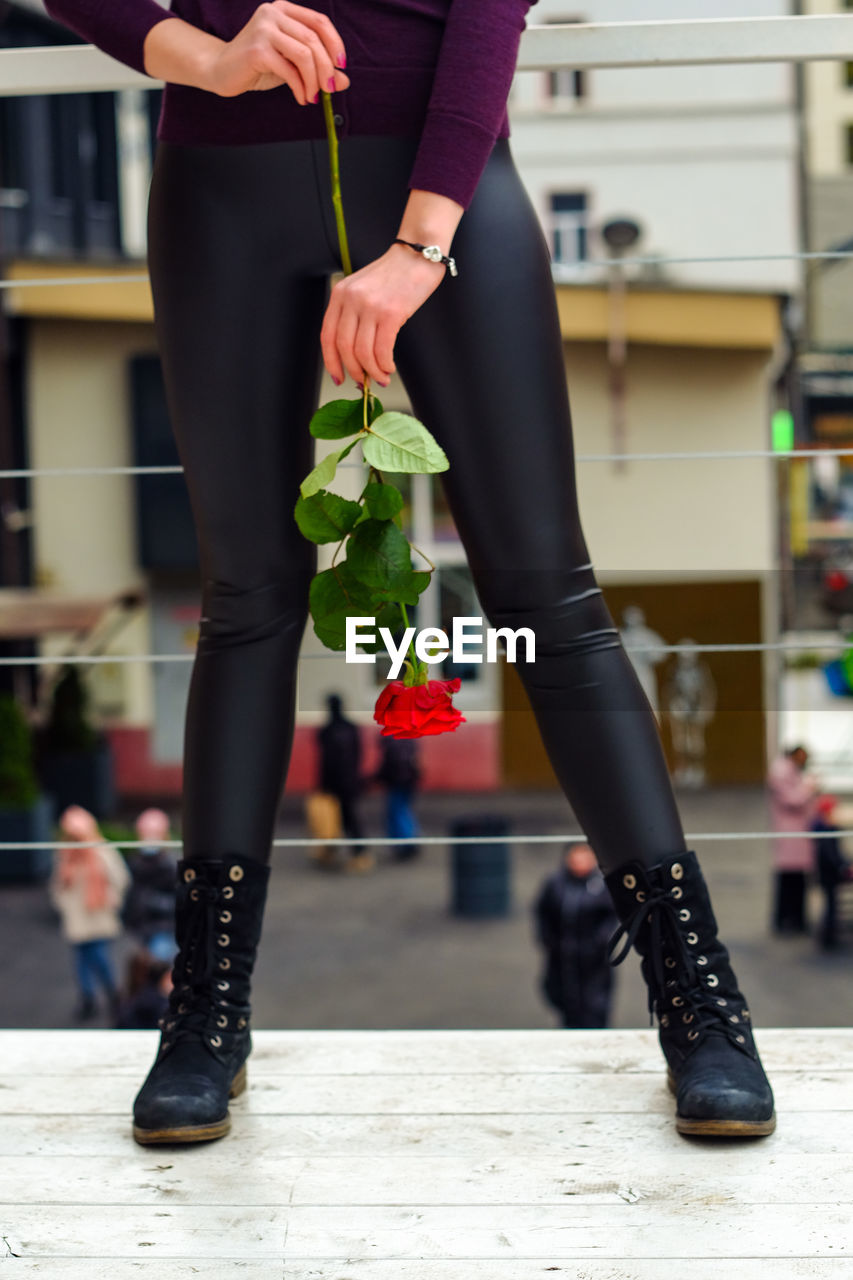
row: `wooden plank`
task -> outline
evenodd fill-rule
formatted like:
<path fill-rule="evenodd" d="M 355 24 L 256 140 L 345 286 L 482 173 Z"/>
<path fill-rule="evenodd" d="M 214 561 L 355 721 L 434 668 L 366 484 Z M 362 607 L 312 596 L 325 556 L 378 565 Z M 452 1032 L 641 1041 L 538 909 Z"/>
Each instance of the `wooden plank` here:
<path fill-rule="evenodd" d="M 689 1202 L 585 1204 L 559 1206 L 453 1206 L 408 1208 L 303 1206 L 275 1207 L 171 1206 L 153 1212 L 148 1208 L 98 1205 L 96 1211 L 85 1215 L 75 1206 L 15 1206 L 13 1230 L 20 1256 L 128 1258 L 259 1259 L 327 1262 L 371 1257 L 415 1261 L 428 1258 L 484 1260 L 516 1257 L 553 1262 L 601 1257 L 605 1250 L 609 1258 L 683 1258 L 689 1240 L 689 1258 L 842 1257 L 853 1245 L 853 1222 L 849 1207 L 772 1205 L 756 1208 L 694 1199 Z"/>
<path fill-rule="evenodd" d="M 250 1069 L 255 1071 L 273 1066 L 275 1075 L 401 1075 L 450 1073 L 539 1074 L 546 1071 L 575 1075 L 599 1071 L 623 1075 L 659 1072 L 663 1062 L 655 1030 L 573 1031 L 542 1029 L 530 1031 L 309 1031 L 256 1031 Z M 143 1031 L 0 1030 L 0 1059 L 3 1079 L 16 1076 L 67 1076 L 70 1072 L 124 1074 L 140 1079 L 153 1061 L 158 1041 L 157 1032 Z M 853 1069 L 853 1028 L 760 1028 L 755 1035 L 768 1073 L 795 1072 L 810 1069 Z"/>
<path fill-rule="evenodd" d="M 853 1127 L 831 1111 L 781 1113 L 776 1133 L 757 1143 L 729 1142 L 701 1143 L 683 1138 L 676 1132 L 672 1113 L 622 1114 L 616 1119 L 606 1113 L 588 1117 L 581 1115 L 444 1115 L 316 1116 L 294 1117 L 251 1114 L 240 1100 L 232 1105 L 233 1131 L 216 1150 L 244 1149 L 257 1158 L 286 1152 L 291 1155 L 352 1157 L 367 1152 L 381 1157 L 411 1152 L 425 1156 L 454 1156 L 463 1151 L 472 1159 L 492 1160 L 552 1153 L 555 1160 L 571 1161 L 595 1153 L 604 1157 L 619 1156 L 634 1148 L 665 1153 L 687 1150 L 723 1152 L 747 1168 L 753 1158 L 759 1166 L 781 1151 L 809 1155 L 853 1153 Z M 53 1158 L 82 1155 L 100 1158 L 122 1152 L 130 1160 L 140 1150 L 131 1138 L 129 1109 L 126 1115 L 4 1116 L 0 1128 L 0 1156 L 47 1155 Z M 204 1159 L 212 1158 L 213 1146 L 204 1148 Z"/>
<path fill-rule="evenodd" d="M 567 1204 L 606 1204 L 687 1201 L 745 1204 L 836 1205 L 853 1202 L 853 1156 L 844 1154 L 803 1157 L 800 1153 L 781 1154 L 764 1144 L 749 1144 L 735 1161 L 729 1148 L 700 1152 L 683 1141 L 679 1150 L 662 1152 L 651 1142 L 629 1153 L 613 1151 L 607 1159 L 593 1153 L 568 1152 L 535 1157 L 523 1154 L 492 1159 L 424 1156 L 402 1150 L 384 1155 L 317 1156 L 261 1155 L 240 1142 L 225 1142 L 208 1148 L 202 1157 L 191 1151 L 156 1152 L 139 1150 L 101 1158 L 86 1156 L 7 1157 L 0 1172 L 0 1202 L 19 1202 L 22 1188 L 30 1189 L 27 1204 L 162 1206 L 186 1205 L 271 1206 L 431 1206 L 452 1205 L 557 1206 Z"/>
<path fill-rule="evenodd" d="M 343 1263 L 288 1262 L 282 1271 L 271 1274 L 270 1263 L 233 1260 L 224 1263 L 206 1262 L 203 1271 L 196 1261 L 170 1259 L 168 1280 L 197 1280 L 202 1273 L 206 1280 L 554 1280 L 561 1275 L 572 1280 L 675 1280 L 671 1259 L 623 1260 L 586 1260 L 562 1265 L 523 1259 L 465 1260 L 464 1278 L 458 1263 L 433 1259 L 404 1262 L 396 1260 L 347 1260 Z M 837 1258 L 815 1259 L 701 1259 L 701 1271 L 692 1272 L 702 1280 L 732 1280 L 733 1273 L 754 1280 L 853 1280 L 853 1261 Z M 74 1259 L 7 1259 L 2 1274 L 12 1280 L 48 1277 L 52 1280 L 152 1280 L 151 1262 L 124 1260 Z"/>
<path fill-rule="evenodd" d="M 249 1110 L 258 1115 L 478 1114 L 535 1115 L 654 1113 L 671 1114 L 674 1105 L 662 1067 L 653 1073 L 629 1075 L 575 1074 L 569 1079 L 557 1073 L 514 1075 L 469 1074 L 368 1076 L 278 1076 L 250 1071 Z M 0 1115 L 27 1113 L 58 1116 L 79 1114 L 125 1116 L 137 1087 L 128 1088 L 128 1081 L 108 1074 L 87 1077 L 77 1073 L 69 1077 L 10 1077 L 0 1092 Z M 773 1080 L 778 1111 L 850 1113 L 853 1109 L 853 1072 L 849 1071 L 785 1072 Z"/>

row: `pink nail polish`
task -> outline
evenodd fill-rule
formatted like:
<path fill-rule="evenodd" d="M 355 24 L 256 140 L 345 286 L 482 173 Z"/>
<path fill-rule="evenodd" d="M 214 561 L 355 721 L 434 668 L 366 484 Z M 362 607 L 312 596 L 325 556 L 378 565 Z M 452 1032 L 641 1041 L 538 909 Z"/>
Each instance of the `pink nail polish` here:
<path fill-rule="evenodd" d="M 332 380 L 336 386 L 342 386 L 343 379 L 338 378 L 331 374 Z"/>
<path fill-rule="evenodd" d="M 312 103 L 317 104 L 319 103 L 319 91 L 318 93 L 314 95 L 312 99 L 311 98 Z"/>
<path fill-rule="evenodd" d="M 329 92 L 335 92 L 335 80 L 333 76 L 328 79 L 327 86 Z"/>
<path fill-rule="evenodd" d="M 340 69 L 344 70 L 346 67 L 346 56 L 344 52 L 340 52 L 337 56 L 336 60 L 336 64 Z"/>

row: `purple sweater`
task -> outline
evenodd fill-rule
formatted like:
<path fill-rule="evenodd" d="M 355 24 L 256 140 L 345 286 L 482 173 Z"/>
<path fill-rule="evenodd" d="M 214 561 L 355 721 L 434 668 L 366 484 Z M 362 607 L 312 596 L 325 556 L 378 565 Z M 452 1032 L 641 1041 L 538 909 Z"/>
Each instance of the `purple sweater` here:
<path fill-rule="evenodd" d="M 345 43 L 350 88 L 334 96 L 339 136 L 395 135 L 421 139 L 409 186 L 449 196 L 467 208 L 496 138 L 509 136 L 506 104 L 526 15 L 533 0 L 314 0 L 312 7 L 329 15 Z M 225 98 L 200 89 L 169 83 L 165 89 L 157 136 L 165 141 L 188 144 L 235 144 L 325 137 L 322 105 L 300 106 L 286 87 Z M 152 0 L 44 0 L 52 17 L 122 62 L 144 73 L 143 42 L 157 22 L 174 15 L 227 41 L 237 34 L 257 7 L 257 0 L 172 0 L 171 11 Z"/>

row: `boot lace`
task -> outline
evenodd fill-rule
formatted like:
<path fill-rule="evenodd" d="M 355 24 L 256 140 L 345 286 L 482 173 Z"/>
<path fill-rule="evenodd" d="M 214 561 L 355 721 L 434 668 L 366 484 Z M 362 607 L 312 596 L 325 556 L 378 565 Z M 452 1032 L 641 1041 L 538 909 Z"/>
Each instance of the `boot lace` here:
<path fill-rule="evenodd" d="M 646 897 L 617 928 L 609 941 L 607 953 L 609 963 L 615 967 L 624 961 L 635 942 L 645 922 L 649 921 L 649 938 L 646 959 L 651 965 L 654 981 L 647 983 L 650 1026 L 654 1025 L 655 999 L 662 996 L 665 987 L 674 981 L 664 973 L 664 952 L 666 946 L 675 962 L 676 981 L 681 995 L 690 1005 L 693 1039 L 697 1038 L 704 1031 L 723 1034 L 738 1048 L 744 1048 L 744 1038 L 705 987 L 694 957 L 690 951 L 680 928 L 672 891 L 661 886 L 650 890 Z M 621 939 L 624 944 L 615 955 Z"/>
<path fill-rule="evenodd" d="M 161 1024 L 168 1035 L 170 1046 L 184 1040 L 196 1040 L 204 1033 L 214 1009 L 214 1003 L 211 990 L 215 966 L 216 909 L 220 899 L 220 890 L 215 886 L 196 881 L 189 892 L 196 908 L 191 912 L 184 944 L 174 962 L 172 991 L 169 998 L 169 1012 Z"/>

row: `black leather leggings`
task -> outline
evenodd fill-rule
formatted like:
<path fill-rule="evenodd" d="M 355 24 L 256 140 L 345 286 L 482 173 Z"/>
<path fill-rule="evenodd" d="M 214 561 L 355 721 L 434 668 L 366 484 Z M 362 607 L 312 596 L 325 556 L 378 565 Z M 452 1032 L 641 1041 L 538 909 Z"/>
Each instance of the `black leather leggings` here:
<path fill-rule="evenodd" d="M 312 442 L 306 426 L 318 398 L 321 370 L 319 332 L 337 255 L 325 143 L 309 141 L 232 146 L 158 144 L 149 203 L 149 265 L 167 397 L 198 531 L 203 581 L 203 617 L 187 712 L 183 825 L 186 856 L 223 856 L 232 852 L 266 860 L 292 742 L 297 659 L 316 553 L 292 520 L 299 482 L 312 466 Z M 536 635 L 536 663 L 518 666 L 555 772 L 605 872 L 635 857 L 649 864 L 684 848 L 684 838 L 653 712 L 623 648 L 596 581 L 579 519 L 571 427 L 561 340 L 547 247 L 505 140 L 498 143 L 453 243 L 460 277 L 446 279 L 401 331 L 394 354 L 414 411 L 438 438 L 451 465 L 441 478 L 485 614 L 492 626 L 531 627 Z M 355 268 L 381 255 L 397 231 L 416 145 L 407 139 L 358 138 L 341 144 L 343 194 Z"/>

